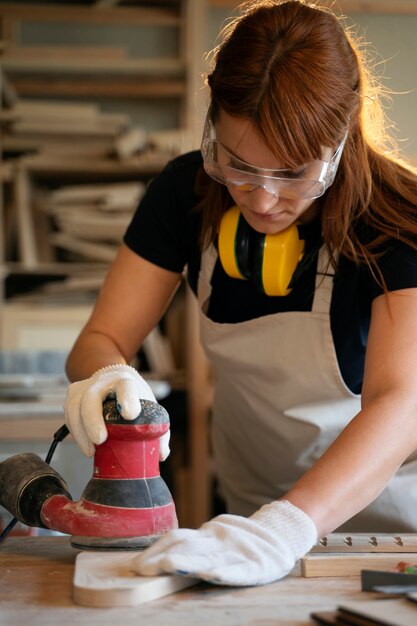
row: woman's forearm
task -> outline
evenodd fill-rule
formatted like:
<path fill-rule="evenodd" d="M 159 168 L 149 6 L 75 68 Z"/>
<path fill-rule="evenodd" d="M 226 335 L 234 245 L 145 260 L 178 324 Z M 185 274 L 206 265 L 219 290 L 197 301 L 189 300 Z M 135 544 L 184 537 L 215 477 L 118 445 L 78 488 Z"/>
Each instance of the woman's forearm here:
<path fill-rule="evenodd" d="M 111 364 L 116 364 L 127 363 L 127 359 L 122 353 L 114 341 L 108 336 L 96 331 L 91 331 L 85 330 L 77 340 L 67 359 L 66 368 L 66 372 L 69 379 L 72 382 L 88 378 L 99 369 Z"/>

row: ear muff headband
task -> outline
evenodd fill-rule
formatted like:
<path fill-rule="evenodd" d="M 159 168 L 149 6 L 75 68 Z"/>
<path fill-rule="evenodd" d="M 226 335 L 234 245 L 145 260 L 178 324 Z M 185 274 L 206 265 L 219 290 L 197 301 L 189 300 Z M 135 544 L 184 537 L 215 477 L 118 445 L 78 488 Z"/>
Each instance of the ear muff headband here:
<path fill-rule="evenodd" d="M 284 296 L 289 294 L 291 290 L 289 286 L 294 273 L 304 254 L 305 241 L 300 237 L 297 225 L 293 224 L 283 231 L 270 235 L 261 234 L 252 229 L 240 213 L 239 208 L 235 206 L 230 209 L 223 215 L 220 226 L 218 241 L 219 255 L 223 268 L 228 275 L 235 278 L 251 278 L 259 290 L 271 296 Z"/>

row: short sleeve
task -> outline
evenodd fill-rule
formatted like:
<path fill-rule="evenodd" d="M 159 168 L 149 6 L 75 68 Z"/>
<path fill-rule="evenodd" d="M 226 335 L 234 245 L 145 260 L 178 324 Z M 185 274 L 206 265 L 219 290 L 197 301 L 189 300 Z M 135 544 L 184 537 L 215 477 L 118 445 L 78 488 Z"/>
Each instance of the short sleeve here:
<path fill-rule="evenodd" d="M 193 248 L 198 239 L 196 229 L 198 225 L 197 218 L 193 210 L 199 200 L 194 190 L 194 185 L 197 172 L 201 164 L 201 157 L 197 151 L 182 156 L 172 161 L 152 180 L 131 221 L 124 236 L 124 243 L 133 251 L 149 261 L 165 269 L 175 272 L 181 272 L 188 261 Z"/>
<path fill-rule="evenodd" d="M 378 260 L 378 265 L 384 279 L 388 291 L 392 291 L 410 288 L 417 287 L 417 249 L 398 240 L 391 243 L 384 254 Z M 372 295 L 374 298 L 383 293 L 383 287 L 373 280 Z"/>

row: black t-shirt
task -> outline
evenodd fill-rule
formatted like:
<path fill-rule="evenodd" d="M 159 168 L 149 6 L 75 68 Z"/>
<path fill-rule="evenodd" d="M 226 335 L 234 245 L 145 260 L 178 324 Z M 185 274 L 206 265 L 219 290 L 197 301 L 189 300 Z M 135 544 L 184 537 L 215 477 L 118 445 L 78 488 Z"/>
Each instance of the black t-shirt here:
<path fill-rule="evenodd" d="M 200 217 L 194 206 L 201 200 L 195 193 L 195 179 L 202 162 L 200 152 L 194 151 L 176 158 L 151 182 L 125 234 L 124 241 L 129 248 L 147 260 L 170 271 L 180 272 L 187 266 L 188 282 L 195 293 L 201 258 L 199 246 Z M 355 393 L 361 393 L 366 343 L 369 328 L 372 300 L 383 292 L 365 266 L 358 266 L 342 256 L 335 275 L 330 314 L 332 333 L 339 365 L 345 384 Z M 311 310 L 314 294 L 317 259 L 313 260 L 297 279 L 290 294 L 284 297 L 273 297 L 261 293 L 251 281 L 228 278 L 218 260 L 212 278 L 212 292 L 208 313 L 209 318 L 218 323 L 236 323 L 280 312 Z M 413 287 L 417 287 L 417 251 L 396 240 L 392 240 L 387 246 L 379 264 L 389 291 Z M 320 236 L 319 223 L 313 223 L 303 228 L 307 249 L 318 249 L 317 240 Z"/>

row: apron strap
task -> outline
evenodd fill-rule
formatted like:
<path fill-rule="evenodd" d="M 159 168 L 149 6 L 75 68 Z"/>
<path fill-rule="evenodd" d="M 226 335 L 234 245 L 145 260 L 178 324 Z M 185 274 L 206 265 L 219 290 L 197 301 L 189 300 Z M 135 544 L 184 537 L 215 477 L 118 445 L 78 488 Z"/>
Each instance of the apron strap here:
<path fill-rule="evenodd" d="M 214 245 L 210 244 L 208 248 L 202 251 L 201 258 L 200 268 L 197 285 L 197 297 L 199 305 L 203 310 L 205 304 L 210 299 L 212 289 L 211 286 L 211 280 L 218 257 L 217 251 Z"/>
<path fill-rule="evenodd" d="M 329 262 L 329 257 L 327 248 L 324 244 L 319 250 L 315 283 L 315 291 L 312 308 L 312 312 L 323 313 L 330 314 L 330 310 L 333 287 L 334 273 L 333 268 Z"/>

